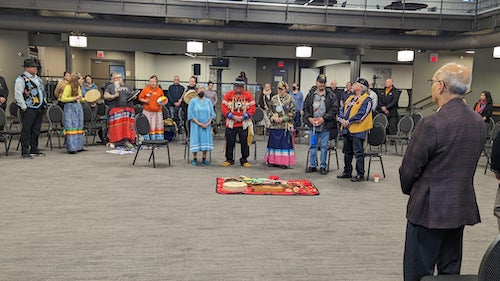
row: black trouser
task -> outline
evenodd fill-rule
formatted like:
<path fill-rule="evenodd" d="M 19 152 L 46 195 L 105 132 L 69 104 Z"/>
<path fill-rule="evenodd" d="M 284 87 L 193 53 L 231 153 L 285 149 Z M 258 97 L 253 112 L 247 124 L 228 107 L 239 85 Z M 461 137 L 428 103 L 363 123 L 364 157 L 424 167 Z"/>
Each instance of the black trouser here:
<path fill-rule="evenodd" d="M 464 225 L 455 229 L 430 229 L 408 222 L 407 223 L 404 259 L 404 281 L 418 281 L 424 276 L 433 275 L 435 265 L 439 275 L 452 274 L 460 274 L 462 255 L 463 235 Z"/>
<path fill-rule="evenodd" d="M 398 131 L 397 132 L 397 127 L 399 120 L 399 115 L 394 115 L 396 116 L 388 116 L 388 129 L 387 133 L 390 135 L 396 135 Z"/>
<path fill-rule="evenodd" d="M 43 112 L 42 108 L 35 109 L 27 108 L 26 111 L 21 111 L 22 126 L 21 137 L 22 154 L 26 154 L 38 152 L 38 140 L 41 128 L 42 121 L 43 117 Z"/>
<path fill-rule="evenodd" d="M 241 152 L 242 156 L 240 159 L 240 164 L 246 163 L 249 155 L 249 148 L 247 140 L 248 136 L 248 129 L 243 130 L 243 127 L 236 127 L 232 129 L 226 127 L 225 134 L 226 143 L 225 154 L 226 160 L 231 163 L 234 163 L 234 151 L 236 140 L 237 135 L 241 144 Z"/>

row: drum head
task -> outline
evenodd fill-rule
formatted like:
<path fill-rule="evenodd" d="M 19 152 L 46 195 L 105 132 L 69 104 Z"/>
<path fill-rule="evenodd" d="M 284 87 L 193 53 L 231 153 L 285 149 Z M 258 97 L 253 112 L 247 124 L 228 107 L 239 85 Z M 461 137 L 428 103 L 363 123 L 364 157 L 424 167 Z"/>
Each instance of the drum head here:
<path fill-rule="evenodd" d="M 95 102 L 101 98 L 101 94 L 98 90 L 94 89 L 93 90 L 89 90 L 85 95 L 85 100 L 90 103 L 91 103 Z"/>
<path fill-rule="evenodd" d="M 223 189 L 224 189 L 231 192 L 242 192 L 246 191 L 247 187 L 247 184 L 243 182 L 238 182 L 231 181 L 227 182 L 224 182 L 223 185 Z"/>
<path fill-rule="evenodd" d="M 157 104 L 162 105 L 166 105 L 168 101 L 168 99 L 164 96 L 162 96 L 157 99 Z"/>
<path fill-rule="evenodd" d="M 195 90 L 191 90 L 187 91 L 184 95 L 184 98 L 183 99 L 186 104 L 189 104 L 190 100 L 195 97 L 197 96 L 197 94 Z"/>

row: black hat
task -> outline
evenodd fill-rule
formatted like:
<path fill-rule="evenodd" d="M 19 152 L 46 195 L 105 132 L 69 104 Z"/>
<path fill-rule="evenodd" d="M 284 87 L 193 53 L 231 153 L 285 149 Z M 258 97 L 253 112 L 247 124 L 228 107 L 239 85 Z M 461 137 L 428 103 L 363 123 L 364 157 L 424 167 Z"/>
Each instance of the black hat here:
<path fill-rule="evenodd" d="M 40 66 L 39 62 L 33 59 L 25 59 L 24 62 L 23 67 L 38 67 Z"/>
<path fill-rule="evenodd" d="M 320 74 L 319 76 L 318 74 L 316 81 L 318 82 L 325 83 L 327 79 L 325 75 L 324 74 Z"/>
<path fill-rule="evenodd" d="M 238 86 L 243 86 L 245 85 L 245 81 L 242 79 L 244 78 L 238 77 L 235 80 L 235 82 L 233 82 L 233 85 Z"/>
<path fill-rule="evenodd" d="M 367 88 L 369 88 L 369 84 L 367 80 L 363 78 L 357 78 L 355 82 L 355 83 L 359 83 L 363 85 Z"/>

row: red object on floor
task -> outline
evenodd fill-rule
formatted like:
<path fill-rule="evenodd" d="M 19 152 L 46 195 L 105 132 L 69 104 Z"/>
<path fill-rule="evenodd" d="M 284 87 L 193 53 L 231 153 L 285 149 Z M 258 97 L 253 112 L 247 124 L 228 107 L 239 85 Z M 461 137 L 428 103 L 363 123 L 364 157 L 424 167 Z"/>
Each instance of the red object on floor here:
<path fill-rule="evenodd" d="M 220 194 L 235 194 L 258 195 L 299 195 L 306 196 L 319 195 L 319 191 L 310 181 L 306 180 L 288 180 L 285 182 L 289 183 L 280 190 L 282 191 L 278 191 L 275 189 L 272 191 L 262 191 L 262 185 L 256 185 L 248 184 L 245 191 L 237 191 L 239 192 L 225 190 L 223 186 L 225 179 L 223 178 L 216 178 L 216 192 Z"/>

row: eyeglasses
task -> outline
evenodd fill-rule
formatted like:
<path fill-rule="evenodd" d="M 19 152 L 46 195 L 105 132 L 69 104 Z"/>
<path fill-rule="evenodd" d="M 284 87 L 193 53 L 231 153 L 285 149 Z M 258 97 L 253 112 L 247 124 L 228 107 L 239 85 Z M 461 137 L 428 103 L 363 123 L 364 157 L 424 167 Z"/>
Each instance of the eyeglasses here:
<path fill-rule="evenodd" d="M 427 80 L 428 85 L 432 87 L 432 86 L 435 82 L 439 82 L 443 83 L 443 85 L 446 89 L 446 85 L 445 82 L 441 80 L 436 80 L 431 79 Z"/>

